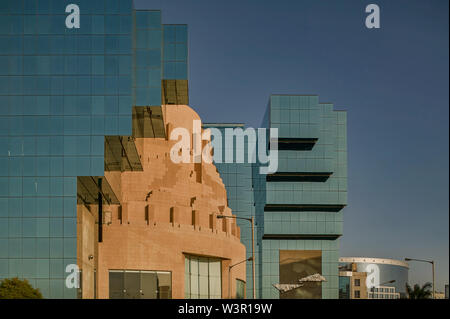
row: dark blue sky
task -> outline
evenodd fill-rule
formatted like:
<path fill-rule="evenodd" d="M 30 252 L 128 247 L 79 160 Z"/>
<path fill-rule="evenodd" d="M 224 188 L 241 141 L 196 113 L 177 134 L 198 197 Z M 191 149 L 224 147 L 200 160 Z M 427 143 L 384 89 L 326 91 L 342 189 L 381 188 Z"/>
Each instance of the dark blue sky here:
<path fill-rule="evenodd" d="M 334 103 L 336 109 L 348 110 L 348 127 L 349 201 L 344 216 L 344 234 L 341 244 L 341 256 L 370 256 L 402 259 L 406 257 L 431 258 L 437 260 L 437 290 L 443 290 L 444 283 L 448 283 L 449 225 L 449 101 L 448 0 L 391 0 L 387 1 L 303 0 L 135 0 L 136 8 L 163 9 L 163 23 L 185 23 L 189 25 L 190 65 L 190 104 L 200 115 L 204 122 L 241 122 L 256 127 L 260 124 L 270 93 L 303 94 L 319 94 L 321 101 Z M 377 3 L 381 9 L 381 29 L 366 29 L 364 24 L 366 4 Z M 410 263 L 410 283 L 431 281 L 431 272 L 428 265 Z"/>

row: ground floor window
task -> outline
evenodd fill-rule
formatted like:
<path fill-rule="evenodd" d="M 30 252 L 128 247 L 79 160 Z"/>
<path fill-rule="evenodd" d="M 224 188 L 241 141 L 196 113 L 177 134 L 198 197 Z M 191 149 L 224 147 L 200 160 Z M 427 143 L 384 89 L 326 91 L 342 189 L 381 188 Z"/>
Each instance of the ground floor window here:
<path fill-rule="evenodd" d="M 221 269 L 221 259 L 185 255 L 185 298 L 190 299 L 220 299 L 222 296 Z"/>
<path fill-rule="evenodd" d="M 244 299 L 245 297 L 245 282 L 239 279 L 236 279 L 236 299 Z"/>
<path fill-rule="evenodd" d="M 171 299 L 172 295 L 172 289 L 171 272 L 165 271 L 125 270 L 109 270 L 109 299 Z"/>

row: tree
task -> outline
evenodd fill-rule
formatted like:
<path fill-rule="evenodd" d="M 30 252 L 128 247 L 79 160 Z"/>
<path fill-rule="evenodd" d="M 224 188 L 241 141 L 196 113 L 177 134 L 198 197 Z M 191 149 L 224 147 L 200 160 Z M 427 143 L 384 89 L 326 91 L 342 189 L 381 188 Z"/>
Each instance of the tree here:
<path fill-rule="evenodd" d="M 10 279 L 6 278 L 0 282 L 0 299 L 42 299 L 43 297 L 39 289 L 34 289 L 27 279 L 21 280 L 18 278 L 14 278 Z"/>
<path fill-rule="evenodd" d="M 415 284 L 413 288 L 410 285 L 406 284 L 406 288 L 408 297 L 410 299 L 427 299 L 431 298 L 432 294 L 431 287 L 432 289 L 432 285 L 430 282 L 426 282 L 421 288 L 419 284 Z"/>

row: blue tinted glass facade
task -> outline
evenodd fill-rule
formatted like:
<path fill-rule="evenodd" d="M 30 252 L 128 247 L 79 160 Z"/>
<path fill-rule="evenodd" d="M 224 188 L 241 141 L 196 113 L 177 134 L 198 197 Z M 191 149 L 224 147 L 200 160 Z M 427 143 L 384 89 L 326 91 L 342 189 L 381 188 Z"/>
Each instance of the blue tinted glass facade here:
<path fill-rule="evenodd" d="M 319 250 L 321 254 L 321 274 L 328 280 L 322 283 L 322 298 L 338 299 L 339 285 L 338 267 L 339 249 L 339 238 L 342 234 L 343 210 L 347 202 L 347 174 L 346 113 L 342 111 L 335 111 L 332 104 L 320 104 L 317 96 L 279 95 L 271 95 L 261 127 L 278 129 L 279 140 L 278 149 L 278 171 L 271 177 L 259 174 L 258 164 L 216 163 L 227 189 L 229 204 L 235 214 L 243 217 L 254 216 L 256 223 L 256 294 L 258 298 L 279 298 L 280 294 L 272 285 L 280 282 L 280 250 Z M 243 233 L 242 239 L 247 249 L 247 253 L 251 252 L 251 240 L 248 223 L 237 221 Z M 247 297 L 251 299 L 252 293 L 251 284 L 252 280 L 251 263 L 247 264 Z M 228 125 L 217 125 L 211 124 L 204 126 L 221 128 Z M 277 174 L 289 175 L 289 179 Z"/>
<path fill-rule="evenodd" d="M 138 106 L 158 106 L 162 104 L 162 80 L 188 80 L 188 64 L 187 25 L 161 25 L 161 12 L 153 10 L 140 10 L 135 12 L 134 17 L 135 32 L 133 42 L 133 105 Z"/>
<path fill-rule="evenodd" d="M 163 25 L 164 33 L 164 53 L 163 57 L 164 73 L 164 79 L 171 80 L 188 80 L 188 50 L 187 25 Z"/>
<path fill-rule="evenodd" d="M 27 278 L 33 286 L 38 287 L 46 298 L 76 298 L 76 289 L 65 288 L 65 267 L 69 264 L 76 264 L 77 248 L 77 221 L 76 217 L 77 176 L 102 176 L 104 172 L 103 144 L 105 135 L 131 135 L 132 80 L 132 1 L 76 0 L 81 12 L 79 29 L 67 29 L 65 23 L 66 18 L 65 7 L 74 1 L 54 0 L 3 0 L 0 4 L 0 223 L 0 278 L 13 277 Z"/>
<path fill-rule="evenodd" d="M 66 266 L 77 262 L 77 176 L 104 176 L 104 136 L 130 136 L 132 132 L 132 108 L 138 106 L 161 105 L 161 82 L 164 77 L 164 28 L 159 11 L 134 11 L 132 0 L 1 0 L 0 5 L 0 279 L 13 277 L 26 278 L 48 298 L 76 298 L 77 290 L 65 288 Z M 166 35 L 176 47 L 175 57 L 167 53 L 167 69 L 173 68 L 173 62 L 182 64 L 166 74 L 172 78 L 187 78 L 187 53 L 180 44 L 187 42 L 187 26 L 169 27 Z M 67 29 L 65 7 L 72 2 L 80 7 L 80 28 Z"/>
<path fill-rule="evenodd" d="M 307 141 L 314 140 L 313 145 L 307 148 L 287 149 L 280 143 L 278 172 L 291 173 L 300 173 L 306 176 L 316 173 L 328 176 L 325 180 L 266 181 L 259 195 L 259 204 L 264 211 L 264 236 L 262 242 L 262 296 L 266 298 L 274 298 L 280 295 L 271 286 L 279 280 L 278 250 L 320 250 L 322 255 L 321 274 L 328 280 L 322 283 L 322 298 L 338 299 L 338 278 L 339 238 L 342 234 L 343 208 L 347 202 L 346 113 L 333 110 L 333 104 L 320 104 L 318 96 L 272 95 L 270 99 L 267 122 L 269 127 L 278 128 L 280 141 L 285 140 Z M 268 208 L 275 205 L 279 208 L 276 212 Z"/>
<path fill-rule="evenodd" d="M 134 105 L 139 106 L 154 106 L 161 105 L 162 53 L 163 55 L 162 41 L 163 32 L 161 22 L 161 15 L 160 11 L 137 11 L 134 16 L 136 29 L 134 44 L 133 62 L 134 76 L 133 82 L 134 100 Z"/>

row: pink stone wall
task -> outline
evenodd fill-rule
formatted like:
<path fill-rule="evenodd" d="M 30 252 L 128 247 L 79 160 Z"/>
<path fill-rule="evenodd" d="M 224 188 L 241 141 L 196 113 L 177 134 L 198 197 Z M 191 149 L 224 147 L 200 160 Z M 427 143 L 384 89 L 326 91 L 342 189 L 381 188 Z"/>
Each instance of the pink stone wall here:
<path fill-rule="evenodd" d="M 222 258 L 222 297 L 228 298 L 228 266 L 246 259 L 245 248 L 240 241 L 240 232 L 234 219 L 216 219 L 217 214 L 221 214 L 231 216 L 232 212 L 228 206 L 225 187 L 214 165 L 206 163 L 173 163 L 170 158 L 170 149 L 178 142 L 160 138 L 146 138 L 136 140 L 136 146 L 141 157 L 143 172 L 105 173 L 122 205 L 104 206 L 104 212 L 111 212 L 111 225 L 103 225 L 104 233 L 103 243 L 98 243 L 96 258 L 98 298 L 109 298 L 108 270 L 113 269 L 140 270 L 160 270 L 172 272 L 172 298 L 184 298 L 184 258 L 185 254 Z M 179 127 L 187 128 L 192 135 L 193 120 L 200 120 L 199 116 L 189 107 L 184 105 L 163 106 L 164 121 L 168 137 L 172 129 Z M 245 280 L 245 263 L 232 269 L 232 297 L 235 293 L 235 278 Z"/>

